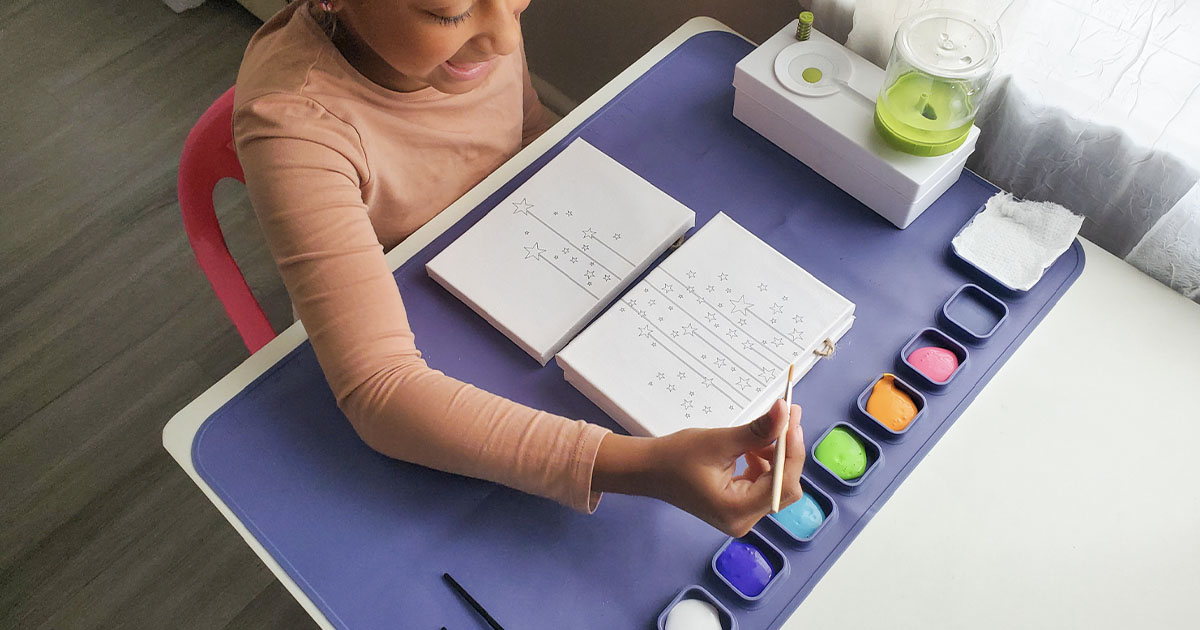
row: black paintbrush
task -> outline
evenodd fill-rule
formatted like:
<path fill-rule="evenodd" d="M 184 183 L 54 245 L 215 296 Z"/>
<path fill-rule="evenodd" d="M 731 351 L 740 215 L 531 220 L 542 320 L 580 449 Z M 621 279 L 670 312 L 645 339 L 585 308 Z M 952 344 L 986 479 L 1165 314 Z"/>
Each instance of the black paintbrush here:
<path fill-rule="evenodd" d="M 459 596 L 467 602 L 489 625 L 494 630 L 504 630 L 502 626 L 448 573 L 443 573 L 443 578 Z"/>

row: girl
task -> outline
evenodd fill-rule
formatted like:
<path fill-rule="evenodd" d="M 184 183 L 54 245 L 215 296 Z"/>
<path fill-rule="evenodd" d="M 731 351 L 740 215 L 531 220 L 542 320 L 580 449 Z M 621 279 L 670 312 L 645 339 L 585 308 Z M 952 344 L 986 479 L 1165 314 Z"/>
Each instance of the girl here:
<path fill-rule="evenodd" d="M 530 85 L 518 21 L 529 0 L 297 0 L 267 22 L 249 43 L 237 81 L 233 131 L 252 201 L 273 256 L 338 404 L 366 444 L 389 456 L 454 473 L 486 479 L 549 498 L 584 512 L 594 511 L 603 491 L 637 494 L 668 501 L 728 533 L 741 536 L 769 510 L 771 445 L 787 424 L 789 448 L 783 502 L 790 503 L 801 495 L 799 480 L 804 458 L 799 409 L 778 403 L 768 414 L 741 428 L 684 431 L 655 440 L 614 434 L 600 427 L 532 409 L 472 387 L 428 367 L 421 357 L 383 251 L 396 245 L 546 129 L 553 122 Z M 750 465 L 736 477 L 733 463 L 744 454 Z"/>

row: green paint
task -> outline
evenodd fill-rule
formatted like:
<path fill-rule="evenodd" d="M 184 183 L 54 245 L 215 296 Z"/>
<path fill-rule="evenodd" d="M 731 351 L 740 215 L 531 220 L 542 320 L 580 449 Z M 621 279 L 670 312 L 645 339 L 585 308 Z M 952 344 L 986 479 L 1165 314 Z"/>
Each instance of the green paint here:
<path fill-rule="evenodd" d="M 802 73 L 802 78 L 809 83 L 816 83 L 821 80 L 822 76 L 820 69 L 813 67 L 808 67 Z"/>
<path fill-rule="evenodd" d="M 863 444 L 853 433 L 842 427 L 837 427 L 826 436 L 816 448 L 815 455 L 817 459 L 835 474 L 847 481 L 858 479 L 866 472 L 868 460 L 866 450 Z"/>

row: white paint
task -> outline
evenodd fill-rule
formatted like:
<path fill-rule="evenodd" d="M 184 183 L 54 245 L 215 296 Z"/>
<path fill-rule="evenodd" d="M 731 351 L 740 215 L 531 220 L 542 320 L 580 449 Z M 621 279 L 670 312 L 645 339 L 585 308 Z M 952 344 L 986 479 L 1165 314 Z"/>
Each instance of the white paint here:
<path fill-rule="evenodd" d="M 677 603 L 669 612 L 663 630 L 722 630 L 722 626 L 720 616 L 716 608 L 709 603 L 698 599 L 684 599 Z"/>

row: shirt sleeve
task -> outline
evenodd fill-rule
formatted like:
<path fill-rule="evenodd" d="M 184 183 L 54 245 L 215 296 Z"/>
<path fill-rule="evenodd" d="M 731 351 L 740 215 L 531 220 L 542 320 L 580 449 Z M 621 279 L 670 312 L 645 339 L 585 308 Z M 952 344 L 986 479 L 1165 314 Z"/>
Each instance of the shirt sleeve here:
<path fill-rule="evenodd" d="M 240 105 L 234 115 L 234 133 L 250 196 L 270 250 L 339 406 L 367 445 L 389 456 L 444 471 L 488 480 L 552 499 L 584 512 L 593 512 L 601 496 L 591 491 L 591 476 L 599 445 L 607 429 L 536 410 L 473 387 L 427 366 L 417 348 L 401 297 L 367 213 L 360 188 L 371 176 L 356 130 L 310 99 L 290 94 L 270 94 Z"/>
<path fill-rule="evenodd" d="M 541 101 L 537 92 L 532 85 L 531 78 L 528 68 L 523 41 L 520 48 L 522 72 L 523 96 L 523 118 L 522 147 L 526 146 L 535 140 L 559 119 L 547 109 Z"/>

